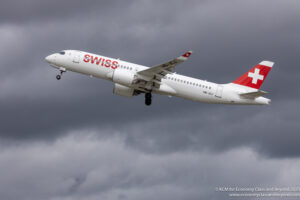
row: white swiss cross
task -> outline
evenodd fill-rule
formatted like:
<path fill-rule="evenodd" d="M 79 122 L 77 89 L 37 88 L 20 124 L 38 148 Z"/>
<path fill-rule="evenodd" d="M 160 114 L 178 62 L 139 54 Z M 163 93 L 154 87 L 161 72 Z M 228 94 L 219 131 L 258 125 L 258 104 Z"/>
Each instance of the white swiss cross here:
<path fill-rule="evenodd" d="M 255 68 L 255 69 L 254 73 L 250 72 L 248 73 L 248 77 L 251 77 L 252 79 L 252 84 L 257 84 L 257 80 L 263 80 L 264 78 L 264 76 L 259 74 L 260 70 L 260 69 Z"/>

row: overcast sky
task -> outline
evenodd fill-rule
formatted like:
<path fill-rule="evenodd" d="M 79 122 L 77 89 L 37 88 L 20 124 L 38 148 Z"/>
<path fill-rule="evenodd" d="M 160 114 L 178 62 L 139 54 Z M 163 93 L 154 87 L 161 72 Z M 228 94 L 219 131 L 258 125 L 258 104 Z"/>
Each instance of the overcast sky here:
<path fill-rule="evenodd" d="M 299 105 L 300 21 L 300 2 L 296 0 L 228 0 L 152 1 L 140 0 L 116 1 L 76 0 L 70 1 L 49 0 L 45 1 L 31 0 L 3 0 L 0 5 L 0 200 L 94 200 L 102 199 L 139 200 L 162 199 L 171 200 L 228 199 L 228 193 L 216 192 L 214 187 L 223 186 L 255 187 L 300 186 L 300 109 Z M 261 89 L 269 92 L 266 97 L 273 99 L 270 106 L 241 106 L 213 105 L 154 95 L 152 107 L 144 107 L 144 97 L 140 96 L 129 99 L 112 94 L 113 83 L 70 72 L 65 73 L 59 82 L 54 78 L 58 72 L 44 61 L 45 56 L 63 49 L 78 49 L 149 66 L 156 65 L 176 57 L 188 50 L 194 51 L 189 60 L 176 68 L 177 73 L 220 83 L 229 83 L 263 60 L 270 60 L 276 63 Z"/>

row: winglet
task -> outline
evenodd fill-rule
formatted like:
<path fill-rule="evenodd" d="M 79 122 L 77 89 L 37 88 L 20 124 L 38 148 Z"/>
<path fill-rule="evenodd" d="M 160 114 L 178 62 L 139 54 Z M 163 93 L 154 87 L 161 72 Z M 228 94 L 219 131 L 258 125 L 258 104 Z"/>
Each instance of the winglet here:
<path fill-rule="evenodd" d="M 191 56 L 192 52 L 193 51 L 189 51 L 185 53 L 179 57 L 177 58 L 180 59 L 185 60 L 189 58 Z"/>

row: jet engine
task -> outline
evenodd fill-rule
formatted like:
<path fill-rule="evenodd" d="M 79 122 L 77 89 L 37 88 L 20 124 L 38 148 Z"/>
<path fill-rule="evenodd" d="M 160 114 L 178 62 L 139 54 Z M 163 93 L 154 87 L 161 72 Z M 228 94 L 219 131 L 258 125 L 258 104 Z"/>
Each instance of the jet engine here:
<path fill-rule="evenodd" d="M 118 95 L 127 97 L 131 97 L 135 95 L 137 95 L 137 92 L 136 94 L 135 89 L 124 86 L 117 83 L 115 83 L 113 91 L 113 93 Z"/>
<path fill-rule="evenodd" d="M 118 83 L 122 85 L 129 86 L 131 86 L 135 78 L 135 75 L 127 70 L 120 69 L 116 69 L 114 72 L 114 73 L 112 78 L 113 82 Z"/>

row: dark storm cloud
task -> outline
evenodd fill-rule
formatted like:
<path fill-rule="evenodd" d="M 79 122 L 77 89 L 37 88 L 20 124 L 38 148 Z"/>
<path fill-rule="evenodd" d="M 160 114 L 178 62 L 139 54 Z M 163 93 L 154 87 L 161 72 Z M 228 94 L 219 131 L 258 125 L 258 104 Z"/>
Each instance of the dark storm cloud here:
<path fill-rule="evenodd" d="M 132 4 L 130 0 L 126 1 L 102 1 L 90 0 L 83 3 L 80 0 L 66 1 L 53 0 L 41 2 L 34 0 L 27 0 L 23 1 L 17 0 L 13 0 L 9 1 L 6 1 L 1 4 L 0 13 L 0 18 L 2 23 L 22 23 L 30 21 L 44 21 L 55 19 L 63 20 L 67 17 L 82 16 L 88 13 L 95 13 L 106 14 L 110 12 L 112 8 L 120 8 L 128 4 Z"/>
<path fill-rule="evenodd" d="M 298 93 L 300 34 L 300 4 L 296 1 L 187 1 L 160 2 L 156 1 L 33 1 L 13 1 L 2 3 L 0 9 L 0 123 L 0 184 L 5 186 L 0 193 L 0 199 L 97 199 L 101 198 L 116 199 L 153 199 L 153 194 L 160 199 L 194 199 L 205 198 L 224 199 L 223 194 L 217 194 L 213 191 L 216 184 L 267 184 L 275 183 L 280 185 L 297 184 L 295 173 L 288 171 L 299 167 L 300 146 L 299 125 Z M 190 49 L 194 51 L 191 58 L 176 69 L 178 73 L 221 83 L 231 82 L 262 60 L 270 60 L 276 62 L 262 88 L 272 100 L 271 106 L 231 106 L 202 104 L 181 99 L 155 96 L 151 107 L 145 107 L 143 95 L 129 99 L 112 95 L 112 83 L 70 72 L 65 73 L 61 81 L 55 81 L 56 70 L 46 64 L 43 57 L 63 49 L 79 49 L 150 66 L 164 62 Z M 77 131 L 88 138 L 72 140 Z M 282 162 L 281 158 L 288 158 L 291 168 Z M 98 137 L 94 142 L 89 139 L 91 132 Z M 230 168 L 227 163 L 235 163 L 236 168 Z M 11 190 L 16 187 L 21 189 L 18 193 Z M 122 141 L 111 141 L 112 137 Z M 140 162 L 134 159 L 142 156 Z M 188 167 L 181 165 L 186 162 Z"/>
<path fill-rule="evenodd" d="M 68 10 L 66 2 L 54 10 L 56 3 L 42 4 L 27 3 L 33 8 L 32 16 L 41 15 L 40 19 L 29 18 L 21 24 L 9 19 L 0 28 L 4 36 L 1 40 L 3 47 L 1 57 L 1 117 L 3 124 L 0 129 L 2 138 L 20 139 L 25 138 L 31 139 L 54 138 L 68 130 L 79 129 L 83 127 L 118 127 L 135 122 L 137 118 L 144 121 L 170 116 L 185 118 L 183 111 L 189 112 L 196 107 L 200 110 L 200 115 L 195 113 L 194 119 L 199 120 L 191 124 L 191 132 L 199 137 L 204 137 L 211 129 L 211 122 L 207 115 L 221 116 L 225 113 L 232 113 L 225 118 L 220 118 L 217 127 L 227 127 L 228 132 L 239 138 L 241 134 L 234 127 L 236 116 L 243 115 L 250 118 L 255 118 L 257 112 L 280 112 L 283 108 L 277 104 L 283 104 L 288 99 L 294 102 L 298 97 L 297 86 L 289 81 L 297 79 L 297 62 L 296 49 L 300 46 L 299 40 L 295 40 L 296 32 L 300 32 L 295 19 L 299 14 L 292 3 L 288 5 L 276 1 L 267 9 L 261 8 L 264 4 L 259 1 L 240 3 L 234 8 L 231 4 L 219 2 L 203 2 L 186 5 L 183 1 L 176 4 L 161 3 L 159 7 L 153 2 L 142 1 L 138 2 L 128 2 L 117 12 L 81 12 L 77 15 L 75 9 L 81 10 L 75 1 Z M 237 108 L 195 103 L 175 98 L 171 100 L 165 97 L 155 97 L 153 106 L 149 109 L 143 106 L 143 96 L 129 100 L 111 94 L 112 84 L 72 73 L 65 74 L 62 81 L 58 82 L 54 79 L 55 70 L 46 65 L 43 59 L 46 55 L 59 50 L 68 49 L 81 49 L 121 58 L 150 66 L 167 60 L 191 48 L 195 53 L 187 62 L 178 67 L 178 72 L 189 75 L 218 82 L 230 82 L 263 59 L 269 59 L 276 62 L 274 67 L 263 87 L 275 102 L 270 108 L 251 107 Z M 89 2 L 81 6 L 93 10 L 101 9 L 112 10 L 119 9 L 116 3 L 108 4 Z M 186 146 L 190 145 L 189 139 L 183 136 L 165 147 L 167 149 L 181 148 L 181 140 L 186 141 Z M 42 15 L 39 10 L 45 7 L 65 15 L 64 19 L 59 15 Z M 268 122 L 253 121 L 249 126 L 255 126 L 274 123 L 271 118 Z M 235 142 L 224 140 L 225 144 L 213 145 L 217 149 L 225 145 L 230 146 Z M 268 138 L 273 132 L 272 128 L 263 131 Z M 206 141 L 208 146 L 216 141 L 214 137 Z M 257 137 L 252 143 L 262 143 Z M 170 8 L 174 12 L 166 12 L 166 7 Z M 170 117 L 169 124 L 177 118 Z M 288 127 L 297 128 L 297 124 Z M 277 134 L 277 139 L 280 140 L 281 136 Z M 134 137 L 128 133 L 129 138 Z M 298 141 L 296 136 L 293 141 Z M 278 152 L 273 155 L 282 154 Z M 12 125 L 17 122 L 17 126 Z"/>
<path fill-rule="evenodd" d="M 45 199 L 58 199 L 62 200 L 77 199 L 151 199 L 155 196 L 164 199 L 199 199 L 199 197 L 207 199 L 228 199 L 228 193 L 215 191 L 215 187 L 235 187 L 270 187 L 270 183 L 278 187 L 282 184 L 294 185 L 298 183 L 300 174 L 293 173 L 300 165 L 299 161 L 287 158 L 284 163 L 277 159 L 269 160 L 261 157 L 249 148 L 241 148 L 216 154 L 205 152 L 181 152 L 159 155 L 148 154 L 126 147 L 122 137 L 112 137 L 104 140 L 99 138 L 92 132 L 72 132 L 69 136 L 63 137 L 52 143 L 43 143 L 37 142 L 19 146 L 10 147 L 0 153 L 0 169 L 1 181 L 0 194 L 3 199 L 22 199 L 26 200 Z"/>
<path fill-rule="evenodd" d="M 288 104 L 278 102 L 271 106 L 278 106 L 278 109 L 264 108 L 260 107 L 256 108 L 251 108 L 218 107 L 217 115 L 210 110 L 199 109 L 182 114 L 170 116 L 161 116 L 160 118 L 136 123 L 128 124 L 121 130 L 127 130 L 128 136 L 126 139 L 128 145 L 144 151 L 158 154 L 189 150 L 210 150 L 220 152 L 243 146 L 248 146 L 265 155 L 273 157 L 280 157 L 284 158 L 291 157 L 298 157 L 300 153 L 298 131 L 300 127 L 297 123 L 300 119 L 296 101 L 288 101 Z M 291 105 L 295 107 L 292 111 L 288 109 Z M 158 125 L 153 128 L 153 124 Z"/>

